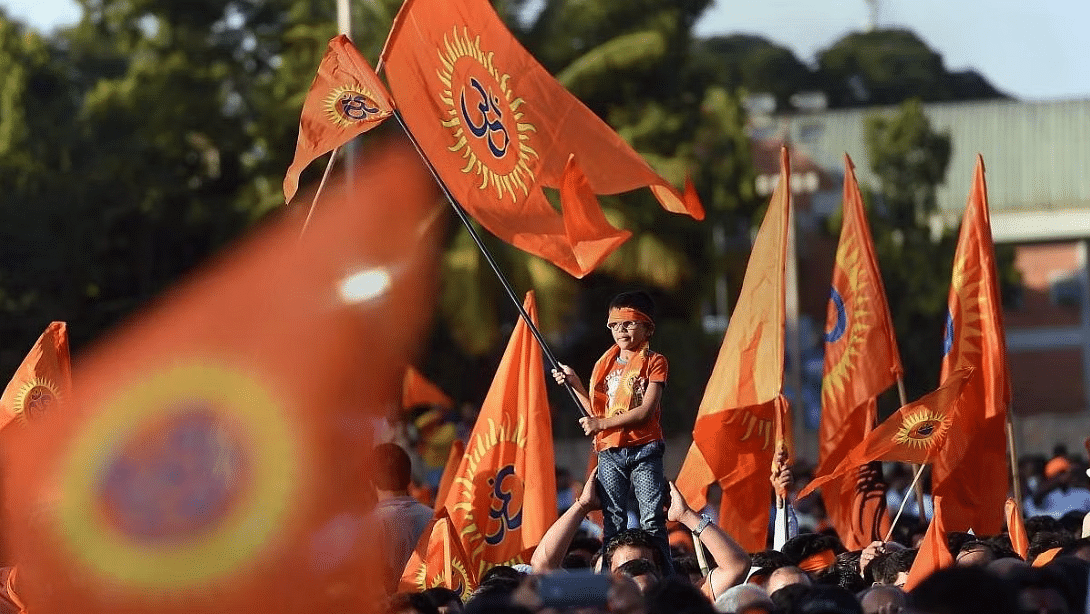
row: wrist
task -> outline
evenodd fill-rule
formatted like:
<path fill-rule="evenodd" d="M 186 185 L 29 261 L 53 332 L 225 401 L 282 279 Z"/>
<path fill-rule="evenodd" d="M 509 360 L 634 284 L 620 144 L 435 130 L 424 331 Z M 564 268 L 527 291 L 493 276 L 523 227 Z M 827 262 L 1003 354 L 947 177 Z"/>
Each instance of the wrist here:
<path fill-rule="evenodd" d="M 686 509 L 680 516 L 679 520 L 689 531 L 694 531 L 702 520 L 702 515 L 691 509 Z"/>

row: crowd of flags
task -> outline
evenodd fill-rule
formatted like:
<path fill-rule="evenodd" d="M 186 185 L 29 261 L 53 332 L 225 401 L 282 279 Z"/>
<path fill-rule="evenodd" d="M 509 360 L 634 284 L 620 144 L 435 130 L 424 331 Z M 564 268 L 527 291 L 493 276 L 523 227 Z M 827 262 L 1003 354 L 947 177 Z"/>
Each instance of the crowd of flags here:
<path fill-rule="evenodd" d="M 331 40 L 303 107 L 296 156 L 284 180 L 285 200 L 293 201 L 303 167 L 392 116 L 402 124 L 411 144 L 387 136 L 352 168 L 353 191 L 336 182 L 316 195 L 315 221 L 300 234 L 300 216 L 287 212 L 83 355 L 72 376 L 64 323 L 50 324 L 0 398 L 0 428 L 4 428 L 5 543 L 19 570 L 18 595 L 33 613 L 110 612 L 330 611 L 374 604 L 381 567 L 374 562 L 378 537 L 363 519 L 370 504 L 359 479 L 376 420 L 389 404 L 451 401 L 410 366 L 432 308 L 443 195 L 498 237 L 579 277 L 591 271 L 631 234 L 608 223 L 595 196 L 649 187 L 665 210 L 702 219 L 703 209 L 690 181 L 682 191 L 654 172 L 620 137 L 553 79 L 516 41 L 485 0 L 405 0 L 380 58 L 390 90 L 344 35 Z M 945 530 L 996 533 L 1007 523 L 1016 548 L 1026 549 L 1020 511 L 1007 500 L 1006 427 L 1010 390 L 983 164 L 979 158 L 955 256 L 942 371 L 936 390 L 877 423 L 876 396 L 896 383 L 903 371 L 858 184 L 846 155 L 843 222 L 828 311 L 819 467 L 808 491 L 820 486 L 831 521 L 850 549 L 884 538 L 889 525 L 880 485 L 861 477 L 874 461 L 909 462 L 933 467 L 934 516 L 909 582 L 950 563 Z M 436 513 L 400 579 L 405 590 L 442 585 L 465 593 L 494 565 L 526 562 L 557 514 L 553 446 L 542 351 L 532 333 L 537 307 L 530 291 L 470 437 L 452 447 L 436 500 Z M 712 483 L 724 490 L 718 523 L 749 552 L 765 549 L 770 511 L 769 471 L 777 452 L 793 445 L 783 384 L 785 302 L 791 174 L 787 149 L 781 152 L 779 181 L 753 246 L 744 282 L 701 404 L 677 485 L 692 507 L 702 508 Z M 559 191 L 560 211 L 547 200 L 543 187 Z"/>

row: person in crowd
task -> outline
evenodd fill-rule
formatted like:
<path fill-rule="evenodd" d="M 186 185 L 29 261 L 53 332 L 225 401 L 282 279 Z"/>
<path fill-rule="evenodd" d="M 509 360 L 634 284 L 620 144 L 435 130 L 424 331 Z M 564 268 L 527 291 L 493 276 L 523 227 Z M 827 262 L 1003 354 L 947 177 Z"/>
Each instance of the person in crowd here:
<path fill-rule="evenodd" d="M 793 566 L 783 566 L 772 571 L 764 588 L 768 594 L 772 594 L 784 587 L 794 584 L 800 584 L 806 586 L 812 585 L 811 577 L 804 571 L 797 567 Z"/>
<path fill-rule="evenodd" d="M 914 549 L 899 549 L 881 553 L 872 559 L 864 571 L 864 576 L 870 575 L 874 585 L 884 585 L 902 588 L 907 581 L 908 575 L 918 551 Z"/>
<path fill-rule="evenodd" d="M 891 585 L 876 585 L 865 589 L 856 595 L 864 614 L 898 614 L 904 611 L 907 605 L 907 597 L 901 588 Z"/>
<path fill-rule="evenodd" d="M 662 559 L 669 574 L 670 558 L 665 516 L 667 490 L 663 467 L 664 439 L 660 424 L 661 399 L 668 375 L 668 361 L 663 355 L 651 350 L 649 342 L 654 333 L 655 304 L 646 291 L 620 293 L 610 301 L 607 323 L 615 342 L 596 363 L 591 375 L 589 393 L 573 369 L 565 365 L 552 371 L 557 383 L 570 385 L 587 411 L 587 416 L 579 419 L 585 434 L 594 436 L 594 446 L 598 456 L 597 481 L 603 508 L 603 541 L 608 542 L 628 526 L 629 496 L 634 493 L 641 528 L 653 536 L 662 552 Z"/>
<path fill-rule="evenodd" d="M 786 541 L 781 550 L 793 565 L 800 568 L 807 573 L 816 574 L 832 566 L 836 560 L 836 556 L 847 551 L 837 536 L 814 533 L 803 533 Z"/>
<path fill-rule="evenodd" d="M 833 566 L 828 568 L 817 577 L 818 583 L 836 585 L 844 588 L 854 594 L 870 586 L 872 582 L 864 578 L 860 571 L 860 556 L 863 551 L 848 551 L 837 556 Z"/>
<path fill-rule="evenodd" d="M 433 587 L 421 592 L 422 595 L 435 606 L 439 614 L 461 614 L 464 610 L 463 604 L 457 592 L 445 587 Z"/>
<path fill-rule="evenodd" d="M 979 567 L 961 567 L 955 566 L 937 571 L 921 581 L 908 595 L 913 614 L 964 614 L 972 612 L 986 612 L 990 614 L 1020 614 L 1017 604 L 1017 593 L 1011 584 L 1002 580 Z"/>
<path fill-rule="evenodd" d="M 751 567 L 747 576 L 747 583 L 755 584 L 759 586 L 766 587 L 769 578 L 774 571 L 781 567 L 789 566 L 790 562 L 784 554 L 778 550 L 769 549 L 751 554 Z"/>
<path fill-rule="evenodd" d="M 398 444 L 384 443 L 373 448 L 371 480 L 378 500 L 370 516 L 378 523 L 383 542 L 381 546 L 386 566 L 384 583 L 390 593 L 394 591 L 413 550 L 434 514 L 432 509 L 420 503 L 407 493 L 411 477 L 411 461 L 409 455 Z"/>
<path fill-rule="evenodd" d="M 1045 515 L 1058 519 L 1068 512 L 1073 511 L 1090 512 L 1090 490 L 1075 484 L 1075 468 L 1072 462 L 1064 456 L 1056 456 L 1046 463 L 1044 473 L 1045 479 L 1024 501 L 1023 505 L 1027 516 Z"/>
<path fill-rule="evenodd" d="M 615 573 L 631 578 L 637 585 L 642 593 L 646 594 L 649 590 L 657 585 L 662 579 L 658 566 L 657 566 L 649 560 L 642 558 L 638 558 L 627 561 L 616 567 Z"/>
<path fill-rule="evenodd" d="M 717 598 L 714 603 L 716 611 L 727 614 L 774 614 L 777 610 L 776 606 L 769 597 L 768 593 L 761 587 L 751 584 L 742 584 L 730 588 Z"/>

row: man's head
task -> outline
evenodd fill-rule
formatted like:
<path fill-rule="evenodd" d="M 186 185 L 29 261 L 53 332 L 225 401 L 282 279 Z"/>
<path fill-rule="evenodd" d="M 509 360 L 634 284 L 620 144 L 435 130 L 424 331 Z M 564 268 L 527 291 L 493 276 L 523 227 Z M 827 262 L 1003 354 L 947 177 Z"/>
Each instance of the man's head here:
<path fill-rule="evenodd" d="M 622 575 L 631 578 L 637 585 L 642 593 L 646 594 L 650 589 L 657 585 L 661 578 L 659 571 L 655 564 L 647 559 L 632 559 L 616 567 L 613 573 Z"/>
<path fill-rule="evenodd" d="M 962 544 L 955 558 L 955 564 L 959 566 L 977 566 L 984 567 L 998 558 L 990 544 L 980 540 L 971 540 Z"/>
<path fill-rule="evenodd" d="M 906 607 L 907 599 L 902 589 L 891 585 L 877 585 L 866 589 L 857 595 L 864 614 L 877 614 L 887 612 L 900 612 Z"/>
<path fill-rule="evenodd" d="M 651 534 L 641 529 L 627 529 L 613 537 L 606 546 L 604 554 L 604 567 L 613 573 L 621 565 L 628 561 L 638 559 L 645 559 L 653 562 L 661 570 L 663 566 L 662 554 Z"/>
<path fill-rule="evenodd" d="M 741 584 L 728 589 L 715 600 L 715 608 L 718 612 L 730 614 L 770 614 L 776 611 L 776 607 L 765 590 L 758 586 L 751 584 Z"/>
<path fill-rule="evenodd" d="M 896 550 L 877 555 L 867 566 L 867 570 L 873 578 L 875 585 L 889 585 L 899 587 L 903 587 L 918 551 L 914 549 Z"/>
<path fill-rule="evenodd" d="M 769 595 L 784 587 L 794 584 L 801 584 L 807 586 L 811 586 L 812 582 L 808 574 L 799 568 L 792 566 L 786 566 L 775 569 L 769 576 L 765 589 Z"/>
<path fill-rule="evenodd" d="M 373 470 L 370 478 L 376 489 L 387 492 L 396 493 L 406 493 L 411 480 L 411 461 L 407 453 L 398 445 L 391 443 L 384 443 L 375 447 L 372 454 Z"/>
<path fill-rule="evenodd" d="M 836 536 L 811 533 L 804 533 L 790 539 L 783 545 L 782 550 L 792 564 L 809 573 L 816 573 L 834 565 L 836 556 L 847 550 Z"/>

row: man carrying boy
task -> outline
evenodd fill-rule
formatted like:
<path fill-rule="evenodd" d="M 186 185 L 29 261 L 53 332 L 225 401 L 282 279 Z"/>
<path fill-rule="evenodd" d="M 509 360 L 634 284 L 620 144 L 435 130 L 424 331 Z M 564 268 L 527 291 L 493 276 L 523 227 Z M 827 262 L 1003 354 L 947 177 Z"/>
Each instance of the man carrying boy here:
<path fill-rule="evenodd" d="M 590 416 L 579 419 L 585 434 L 595 436 L 594 444 L 598 457 L 597 477 L 599 498 L 603 506 L 604 544 L 627 527 L 629 493 L 634 491 L 641 527 L 656 539 L 668 566 L 670 557 L 666 526 L 666 483 L 663 466 L 664 440 L 660 425 L 660 401 L 668 372 L 666 357 L 651 351 L 648 342 L 654 331 L 654 303 L 647 293 L 638 291 L 619 294 L 610 303 L 607 324 L 616 343 L 596 362 L 592 372 L 590 395 L 570 366 L 563 365 L 552 373 L 557 382 L 570 384 Z"/>

